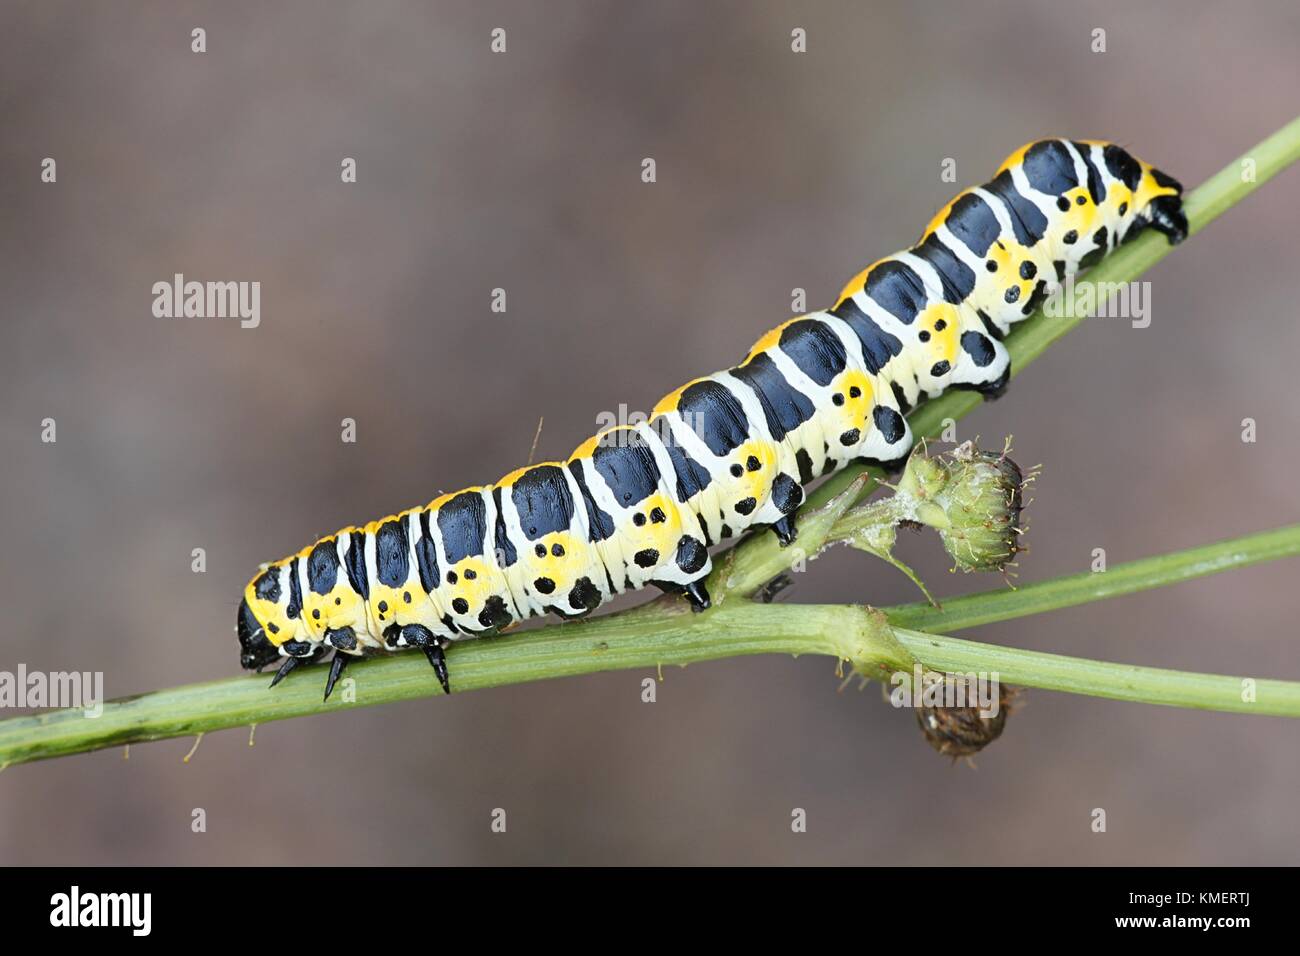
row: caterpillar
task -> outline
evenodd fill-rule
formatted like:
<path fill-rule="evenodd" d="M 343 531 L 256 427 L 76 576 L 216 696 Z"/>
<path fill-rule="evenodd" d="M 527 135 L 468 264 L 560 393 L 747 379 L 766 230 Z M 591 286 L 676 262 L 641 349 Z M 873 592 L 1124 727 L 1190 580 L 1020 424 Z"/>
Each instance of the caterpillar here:
<path fill-rule="evenodd" d="M 903 415 L 919 401 L 955 386 L 999 396 L 1010 377 L 1010 357 L 1001 339 L 1064 282 L 1149 226 L 1178 244 L 1188 233 L 1179 183 L 1111 142 L 1047 139 L 1028 144 L 1009 156 L 989 183 L 963 191 L 937 213 L 914 246 L 869 265 L 847 284 L 833 308 L 786 321 L 760 338 L 739 365 L 688 383 L 659 401 L 647 422 L 610 428 L 581 444 L 567 460 L 530 464 L 490 484 L 445 494 L 428 504 L 329 535 L 285 559 L 263 566 L 245 589 L 236 620 L 242 667 L 257 670 L 279 661 L 272 687 L 298 666 L 333 653 L 324 691 L 327 700 L 347 661 L 369 653 L 421 648 L 445 692 L 451 693 L 445 649 L 454 641 L 498 632 L 513 622 L 549 612 L 568 618 L 586 615 L 619 593 L 650 585 L 682 593 L 697 611 L 710 607 L 703 581 L 711 571 L 710 547 L 758 525 L 771 526 L 783 546 L 796 538 L 794 517 L 809 482 L 859 459 L 897 465 L 910 452 L 913 436 Z"/>

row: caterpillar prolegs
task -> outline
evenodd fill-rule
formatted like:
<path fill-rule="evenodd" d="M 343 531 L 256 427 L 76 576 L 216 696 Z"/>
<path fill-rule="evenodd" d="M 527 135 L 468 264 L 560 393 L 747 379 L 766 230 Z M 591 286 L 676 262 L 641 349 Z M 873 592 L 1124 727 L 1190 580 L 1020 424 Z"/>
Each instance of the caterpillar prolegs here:
<path fill-rule="evenodd" d="M 913 438 L 903 414 L 919 400 L 958 386 L 998 395 L 1010 376 L 1009 354 L 1000 339 L 1064 281 L 1149 225 L 1177 243 L 1187 235 L 1179 183 L 1112 143 L 1051 139 L 1031 143 L 1011 155 L 988 184 L 963 191 L 934 217 L 915 246 L 872 264 L 847 284 L 834 308 L 789 320 L 764 335 L 737 366 L 693 381 L 660 400 L 647 423 L 608 429 L 580 445 L 568 460 L 536 464 L 510 473 L 496 483 L 444 495 L 432 503 L 334 534 L 281 561 L 266 565 L 247 587 L 236 619 L 243 668 L 281 663 L 272 686 L 298 665 L 333 651 L 325 697 L 349 659 L 370 652 L 419 647 L 428 656 L 445 691 L 450 689 L 444 649 L 454 640 L 494 633 L 512 622 L 551 611 L 568 618 L 587 614 L 620 592 L 652 585 L 682 592 L 697 610 L 710 605 L 702 582 L 711 570 L 709 547 L 757 525 L 771 525 L 784 545 L 795 538 L 794 516 L 809 481 L 858 459 L 894 464 L 909 454 Z"/>

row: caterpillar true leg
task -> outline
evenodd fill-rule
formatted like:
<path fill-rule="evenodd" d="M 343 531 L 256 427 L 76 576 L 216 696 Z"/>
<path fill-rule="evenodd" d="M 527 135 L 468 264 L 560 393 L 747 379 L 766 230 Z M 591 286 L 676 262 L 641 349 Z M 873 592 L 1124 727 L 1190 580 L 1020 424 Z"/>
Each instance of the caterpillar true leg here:
<path fill-rule="evenodd" d="M 692 579 L 683 581 L 654 578 L 648 582 L 667 594 L 679 594 L 686 598 L 691 605 L 693 611 L 703 611 L 711 607 L 711 599 L 703 582 L 711 570 L 711 564 L 701 572 L 697 569 L 694 573 L 699 575 Z"/>
<path fill-rule="evenodd" d="M 424 647 L 424 651 L 445 693 L 450 695 L 449 674 L 445 654 L 445 646 L 441 643 L 435 643 Z"/>
<path fill-rule="evenodd" d="M 273 688 L 286 676 L 294 669 L 302 663 L 303 659 L 294 657 L 286 657 L 274 676 L 269 686 Z"/>
<path fill-rule="evenodd" d="M 875 262 L 848 282 L 833 309 L 790 319 L 761 337 L 739 365 L 696 379 L 660 400 L 646 422 L 609 429 L 579 446 L 567 460 L 527 466 L 491 484 L 445 495 L 426 505 L 338 533 L 262 569 L 245 588 L 237 619 L 241 666 L 252 670 L 279 663 L 273 683 L 332 650 L 326 698 L 351 656 L 416 647 L 424 652 L 444 690 L 449 691 L 447 642 L 497 632 L 514 621 L 551 611 L 566 617 L 584 616 L 618 593 L 651 584 L 683 595 L 697 611 L 708 607 L 709 548 L 756 526 L 769 525 L 784 547 L 796 539 L 795 516 L 809 482 L 860 459 L 901 470 L 914 441 L 905 414 L 918 403 L 957 386 L 997 397 L 1010 381 L 1010 356 L 1001 338 L 1073 276 L 1149 226 L 1177 244 L 1189 234 L 1178 182 L 1112 143 L 1048 138 L 1014 152 L 989 182 L 963 191 L 933 218 L 915 245 Z"/>
<path fill-rule="evenodd" d="M 782 548 L 787 547 L 797 539 L 797 528 L 796 528 L 793 515 L 786 515 L 771 526 L 773 531 L 776 535 L 779 543 Z"/>
<path fill-rule="evenodd" d="M 329 673 L 326 681 L 323 699 L 328 700 L 338 679 L 350 661 L 352 655 L 336 650 L 331 661 Z"/>
<path fill-rule="evenodd" d="M 439 638 L 428 628 L 419 624 L 410 624 L 400 628 L 395 624 L 384 634 L 392 647 L 414 647 L 423 649 L 441 685 L 446 693 L 450 694 L 448 671 L 444 651 L 449 641 Z"/>
<path fill-rule="evenodd" d="M 684 584 L 660 581 L 651 581 L 653 585 L 666 594 L 675 595 L 680 595 L 686 599 L 694 612 L 701 612 L 709 609 L 713 604 L 702 579 Z"/>
<path fill-rule="evenodd" d="M 711 599 L 702 581 L 694 581 L 684 586 L 683 590 L 691 604 L 693 611 L 700 612 L 711 608 Z"/>

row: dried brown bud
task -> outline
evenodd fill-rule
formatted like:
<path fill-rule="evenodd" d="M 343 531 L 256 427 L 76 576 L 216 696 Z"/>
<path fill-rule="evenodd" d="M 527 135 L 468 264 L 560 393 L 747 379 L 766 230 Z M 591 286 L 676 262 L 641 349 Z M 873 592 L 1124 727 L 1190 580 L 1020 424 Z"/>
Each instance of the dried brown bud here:
<path fill-rule="evenodd" d="M 970 757 L 998 738 L 1003 732 L 1009 710 L 1019 691 L 1000 682 L 998 688 L 999 706 L 991 716 L 982 716 L 979 704 L 949 707 L 920 704 L 916 709 L 917 721 L 925 738 L 938 753 L 955 758 Z M 947 675 L 945 681 L 960 681 L 968 684 L 968 679 L 959 675 Z"/>

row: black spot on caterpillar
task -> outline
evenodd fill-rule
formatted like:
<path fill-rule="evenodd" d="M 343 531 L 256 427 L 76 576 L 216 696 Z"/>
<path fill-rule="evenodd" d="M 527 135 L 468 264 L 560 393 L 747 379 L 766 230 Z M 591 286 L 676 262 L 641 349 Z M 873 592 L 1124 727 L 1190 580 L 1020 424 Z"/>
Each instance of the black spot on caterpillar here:
<path fill-rule="evenodd" d="M 713 569 L 707 547 L 757 526 L 771 526 L 784 545 L 795 538 L 794 515 L 812 479 L 860 459 L 899 464 L 913 446 L 905 412 L 952 386 L 996 395 L 1010 378 L 1009 356 L 1000 338 L 1067 279 L 1150 226 L 1177 243 L 1188 234 L 1178 182 L 1111 143 L 1046 139 L 1018 149 L 985 185 L 965 190 L 936 215 L 913 247 L 877 261 L 849 282 L 832 309 L 789 320 L 762 337 L 738 366 L 696 380 L 662 399 L 645 425 L 610 429 L 586 441 L 565 462 L 545 462 L 514 471 L 493 484 L 444 495 L 426 506 L 338 532 L 262 569 L 246 587 L 236 620 L 243 668 L 281 664 L 275 681 L 332 648 L 335 655 L 326 694 L 349 656 L 414 647 L 423 649 L 444 689 L 451 690 L 444 648 L 453 640 L 493 633 L 517 620 L 551 612 L 567 617 L 586 615 L 620 592 L 651 585 L 685 594 L 697 610 L 710 605 L 702 582 Z"/>

